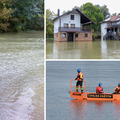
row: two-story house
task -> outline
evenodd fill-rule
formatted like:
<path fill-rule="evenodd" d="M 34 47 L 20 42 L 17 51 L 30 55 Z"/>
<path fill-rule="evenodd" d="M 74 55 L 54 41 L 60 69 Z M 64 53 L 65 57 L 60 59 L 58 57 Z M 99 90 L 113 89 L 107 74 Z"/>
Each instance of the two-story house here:
<path fill-rule="evenodd" d="M 92 41 L 92 34 L 91 27 L 92 29 L 92 24 L 94 24 L 94 22 L 90 19 L 78 9 L 75 9 L 60 16 L 60 12 L 58 8 L 58 17 L 57 17 L 53 20 L 54 22 L 54 41 Z"/>
<path fill-rule="evenodd" d="M 101 23 L 101 37 L 103 37 L 103 40 L 120 40 L 120 14 L 116 15 L 115 15 L 99 23 Z"/>

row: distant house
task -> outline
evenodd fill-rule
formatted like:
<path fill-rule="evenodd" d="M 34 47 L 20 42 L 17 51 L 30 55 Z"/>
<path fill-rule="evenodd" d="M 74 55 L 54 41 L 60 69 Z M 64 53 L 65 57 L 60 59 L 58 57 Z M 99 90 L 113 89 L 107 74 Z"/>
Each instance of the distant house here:
<path fill-rule="evenodd" d="M 116 15 L 115 15 L 110 18 L 107 19 L 99 23 L 101 23 L 101 37 L 103 37 L 103 40 L 120 40 L 120 14 Z"/>
<path fill-rule="evenodd" d="M 92 24 L 94 24 L 94 22 L 90 19 L 78 9 L 75 9 L 60 16 L 60 11 L 58 8 L 58 17 L 57 17 L 53 20 L 54 22 L 54 41 L 92 41 L 92 34 L 91 27 L 92 29 Z"/>

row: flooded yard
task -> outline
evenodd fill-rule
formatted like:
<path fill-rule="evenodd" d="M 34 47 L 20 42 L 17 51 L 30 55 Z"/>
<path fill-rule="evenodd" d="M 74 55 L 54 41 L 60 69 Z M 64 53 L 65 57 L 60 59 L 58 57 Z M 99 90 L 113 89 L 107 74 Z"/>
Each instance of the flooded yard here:
<path fill-rule="evenodd" d="M 120 41 L 108 40 L 109 41 L 104 40 L 104 41 L 100 39 L 96 39 L 96 41 L 88 42 L 56 42 L 48 40 L 46 42 L 46 59 L 120 59 Z"/>

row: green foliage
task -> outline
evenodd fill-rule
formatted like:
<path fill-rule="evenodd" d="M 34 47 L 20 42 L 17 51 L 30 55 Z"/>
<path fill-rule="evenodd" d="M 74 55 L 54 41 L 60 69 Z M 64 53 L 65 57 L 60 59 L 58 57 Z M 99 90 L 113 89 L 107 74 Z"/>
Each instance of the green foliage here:
<path fill-rule="evenodd" d="M 117 13 L 113 13 L 112 16 L 117 15 Z"/>
<path fill-rule="evenodd" d="M 68 12 L 70 12 L 70 10 L 66 11 L 64 10 L 62 14 L 64 14 Z"/>
<path fill-rule="evenodd" d="M 27 29 L 37 29 L 42 28 L 43 30 L 43 26 L 44 22 L 43 21 L 44 17 L 43 19 L 44 10 L 43 8 L 44 4 L 43 0 L 25 0 L 27 1 L 21 0 L 15 0 L 15 1 L 11 7 L 13 8 L 11 9 L 15 9 L 14 13 L 12 15 L 14 27 L 14 31 L 19 31 L 17 32 L 23 31 Z M 17 18 L 15 21 L 14 18 Z"/>
<path fill-rule="evenodd" d="M 106 19 L 110 17 L 110 15 L 109 10 L 106 5 L 101 6 L 97 5 L 94 5 L 97 7 L 101 9 L 101 13 L 103 14 L 105 20 Z"/>
<path fill-rule="evenodd" d="M 9 3 L 8 5 L 8 1 L 10 2 L 10 0 L 3 1 L 5 0 L 0 0 L 0 32 L 4 32 L 5 30 L 5 32 L 9 31 L 10 23 L 9 23 L 11 19 L 11 15 L 13 11 L 10 7 L 9 9 L 8 6 L 11 4 Z"/>
<path fill-rule="evenodd" d="M 97 36 L 92 28 L 92 33 L 94 38 L 97 38 Z"/>
<path fill-rule="evenodd" d="M 19 32 L 24 31 L 28 29 L 33 30 L 43 30 L 44 26 L 44 0 L 0 0 L 0 13 L 1 11 L 0 18 L 0 30 L 1 32 L 8 31 L 14 31 Z"/>
<path fill-rule="evenodd" d="M 79 8 L 78 6 L 74 6 L 72 9 L 72 10 L 76 9 L 80 9 Z"/>
<path fill-rule="evenodd" d="M 99 22 L 104 20 L 104 18 L 103 14 L 102 14 L 100 9 L 92 4 L 93 3 L 85 3 L 87 4 L 82 4 L 84 5 L 80 8 L 82 8 L 82 12 L 88 17 L 96 24 L 91 27 L 96 31 L 100 31 L 100 26 Z"/>
<path fill-rule="evenodd" d="M 54 24 L 52 20 L 57 16 L 54 12 L 51 12 L 48 8 L 46 11 L 46 36 L 47 38 L 53 36 L 53 34 Z"/>

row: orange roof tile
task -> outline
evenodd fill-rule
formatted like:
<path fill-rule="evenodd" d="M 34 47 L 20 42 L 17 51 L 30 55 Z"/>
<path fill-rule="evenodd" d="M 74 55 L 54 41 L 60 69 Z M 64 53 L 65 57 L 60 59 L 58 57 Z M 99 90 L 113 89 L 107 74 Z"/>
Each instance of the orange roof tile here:
<path fill-rule="evenodd" d="M 107 21 L 115 21 L 117 19 L 117 15 L 113 15 L 115 16 L 112 16 L 110 20 Z"/>
<path fill-rule="evenodd" d="M 114 21 L 118 18 L 120 18 L 120 15 L 115 15 L 113 16 L 112 16 L 110 20 L 107 21 Z"/>
<path fill-rule="evenodd" d="M 120 13 L 119 15 L 115 15 L 110 18 L 109 20 L 105 20 L 98 23 L 112 22 L 115 21 L 119 18 L 120 18 Z"/>

